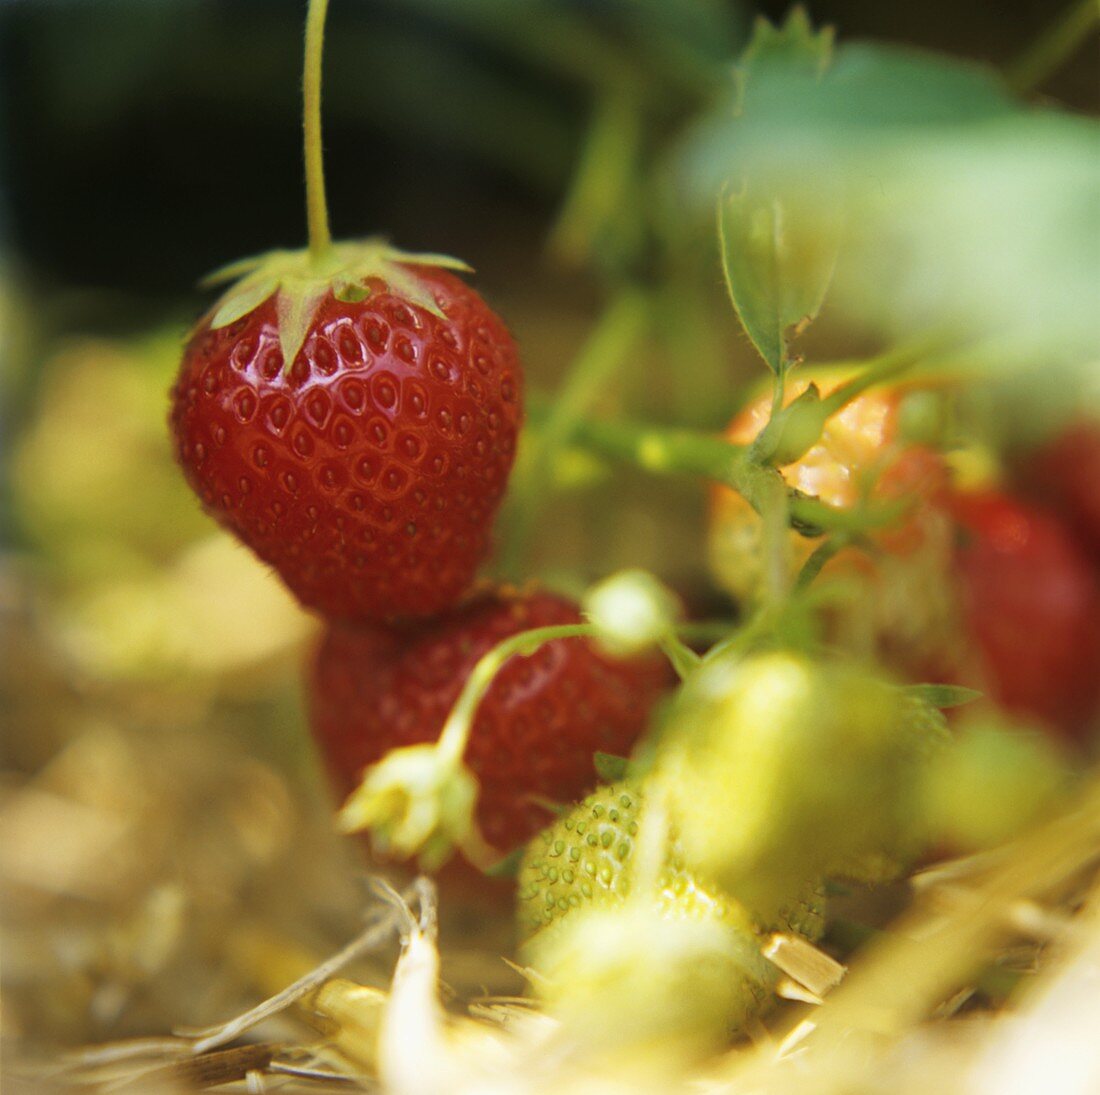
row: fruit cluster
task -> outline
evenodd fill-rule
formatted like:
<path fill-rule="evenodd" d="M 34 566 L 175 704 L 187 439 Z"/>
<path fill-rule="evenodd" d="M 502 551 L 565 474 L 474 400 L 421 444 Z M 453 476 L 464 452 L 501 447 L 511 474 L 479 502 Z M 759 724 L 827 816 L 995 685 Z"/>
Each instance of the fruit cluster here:
<path fill-rule="evenodd" d="M 861 628 L 876 654 L 908 679 L 948 681 L 978 688 L 1001 707 L 1043 725 L 1066 741 L 1083 741 L 1100 706 L 1100 523 L 1095 502 L 1100 481 L 1100 426 L 1079 422 L 1029 458 L 1015 485 L 987 469 L 977 482 L 958 483 L 948 456 L 913 429 L 914 407 L 922 413 L 951 397 L 950 387 L 893 383 L 862 393 L 826 422 L 817 441 L 780 469 L 789 486 L 850 511 L 871 502 L 897 499 L 906 505 L 898 519 L 842 548 L 825 565 L 826 575 L 851 578 L 855 598 L 846 624 Z M 751 605 L 761 592 L 762 522 L 743 497 L 727 489 L 714 490 L 709 540 L 712 568 L 718 580 L 742 602 Z M 771 396 L 769 392 L 751 400 L 728 427 L 729 440 L 748 445 L 768 423 Z M 818 371 L 788 385 L 791 403 L 814 382 L 824 397 L 835 391 L 848 374 Z M 791 532 L 785 547 L 792 574 L 807 563 L 815 542 Z"/>
<path fill-rule="evenodd" d="M 311 724 L 340 795 L 345 830 L 369 830 L 377 848 L 437 866 L 456 848 L 484 868 L 529 841 L 519 867 L 518 922 L 547 1008 L 573 1030 L 718 1042 L 760 1016 L 789 972 L 807 1000 L 829 985 L 811 943 L 824 932 L 824 885 L 838 880 L 871 885 L 900 878 L 930 846 L 974 850 L 1002 839 L 1045 808 L 1064 783 L 1064 762 L 1026 737 L 962 727 L 954 737 L 940 709 L 974 696 L 967 684 L 1069 738 L 1082 736 L 1097 712 L 1100 657 L 1096 431 L 1074 431 L 1033 462 L 1032 479 L 1056 481 L 1064 518 L 988 483 L 959 486 L 941 413 L 951 385 L 895 379 L 913 360 L 885 358 L 853 370 L 793 375 L 785 350 L 773 361 L 772 389 L 746 406 L 723 438 L 619 423 L 546 429 L 654 471 L 701 473 L 715 481 L 709 539 L 712 572 L 745 612 L 705 653 L 686 645 L 678 631 L 678 600 L 649 574 L 622 574 L 590 592 L 584 609 L 553 594 L 476 585 L 520 437 L 523 379 L 516 347 L 504 326 L 443 255 L 408 256 L 378 242 L 332 244 L 319 190 L 319 136 L 307 109 L 307 179 L 311 180 L 309 252 L 276 252 L 232 269 L 241 276 L 193 333 L 173 395 L 172 426 L 179 462 L 207 510 L 251 548 L 327 626 L 310 681 Z M 553 813 L 592 790 L 597 753 L 606 784 L 544 828 Z M 683 684 L 652 720 L 672 664 Z M 319 78 L 307 34 L 307 94 Z M 764 957 L 777 937 L 793 955 Z M 310 28 L 323 20 L 324 0 L 311 8 Z M 796 975 L 800 946 L 816 956 Z"/>
<path fill-rule="evenodd" d="M 807 657 L 793 651 L 754 652 L 718 645 L 692 670 L 619 783 L 601 788 L 529 843 L 518 875 L 517 906 L 525 957 L 537 972 L 533 987 L 553 1015 L 584 1028 L 608 1010 L 629 1017 L 607 1038 L 694 1037 L 713 1044 L 748 1028 L 782 992 L 783 960 L 761 961 L 773 938 L 817 940 L 823 932 L 825 884 L 876 885 L 903 877 L 931 847 L 970 851 L 995 846 L 1043 813 L 1067 786 L 1067 768 L 1050 740 L 972 721 L 954 733 L 928 696 L 953 704 L 966 689 L 895 685 L 851 655 Z M 848 512 L 900 498 L 907 506 L 827 557 L 822 569 L 857 594 L 827 621 L 839 643 L 905 679 L 979 684 L 999 708 L 1037 722 L 1058 738 L 1082 739 L 1097 713 L 1100 624 L 1097 555 L 1088 555 L 1091 492 L 1079 484 L 1089 473 L 1082 436 L 1100 433 L 1079 426 L 1033 459 L 1032 482 L 1058 468 L 1063 516 L 1001 488 L 961 486 L 942 448 L 911 439 L 901 426 L 911 391 L 894 384 L 859 395 L 826 420 L 820 436 L 781 463 L 786 484 Z M 764 520 L 741 495 L 724 488 L 714 491 L 711 530 L 713 572 L 750 609 L 763 594 L 767 566 Z M 736 445 L 758 445 L 774 420 L 764 398 L 743 410 L 728 432 Z M 791 530 L 780 545 L 795 585 L 820 547 Z M 660 985 L 665 1010 L 659 1023 L 638 1001 L 643 984 Z M 832 374 L 815 391 L 828 396 L 844 379 Z M 790 386 L 791 406 L 810 386 L 807 378 Z M 862 647 L 850 630 L 853 619 L 864 629 Z"/>
<path fill-rule="evenodd" d="M 581 624 L 578 606 L 545 593 L 474 587 L 476 572 L 489 554 L 491 527 L 512 467 L 522 415 L 522 371 L 512 336 L 478 294 L 431 256 L 423 261 L 375 243 L 340 245 L 328 267 L 314 268 L 306 256 L 270 255 L 221 300 L 191 335 L 173 393 L 171 425 L 180 464 L 206 509 L 276 571 L 304 606 L 326 617 L 326 629 L 311 681 L 313 725 L 338 793 L 348 795 L 366 770 L 392 750 L 435 741 L 473 666 L 499 642 L 531 628 Z M 613 659 L 589 648 L 583 638 L 561 638 L 501 672 L 477 710 L 465 759 L 480 786 L 477 814 L 482 836 L 494 853 L 506 854 L 546 823 L 548 803 L 573 801 L 593 785 L 593 751 L 628 752 L 668 676 L 664 662 L 653 658 Z M 270 294 L 256 301 L 256 284 Z"/>

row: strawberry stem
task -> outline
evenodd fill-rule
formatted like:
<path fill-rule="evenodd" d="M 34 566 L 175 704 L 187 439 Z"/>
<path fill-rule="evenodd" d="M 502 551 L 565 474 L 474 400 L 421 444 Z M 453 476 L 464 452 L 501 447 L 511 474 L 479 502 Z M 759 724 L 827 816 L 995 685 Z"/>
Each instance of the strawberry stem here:
<path fill-rule="evenodd" d="M 547 643 L 566 638 L 595 638 L 599 630 L 592 623 L 584 623 L 555 625 L 523 631 L 504 639 L 482 656 L 472 670 L 442 729 L 435 748 L 446 763 L 460 764 L 466 748 L 477 708 L 498 673 L 512 656 L 531 656 Z M 683 625 L 658 644 L 682 679 L 703 660 L 685 645 L 674 632 L 693 633 L 692 625 Z"/>
<path fill-rule="evenodd" d="M 306 180 L 306 204 L 310 255 L 315 262 L 324 257 L 331 247 L 331 237 L 325 193 L 321 128 L 321 76 L 325 18 L 329 0 L 309 0 L 305 36 L 305 56 L 303 78 L 303 105 L 304 157 Z"/>
<path fill-rule="evenodd" d="M 477 707 L 505 662 L 514 655 L 530 656 L 546 643 L 557 639 L 590 636 L 594 630 L 590 623 L 558 625 L 524 631 L 503 640 L 483 655 L 475 665 L 445 723 L 436 747 L 443 757 L 457 764 L 464 754 Z"/>
<path fill-rule="evenodd" d="M 670 634 L 658 643 L 661 650 L 670 663 L 677 676 L 680 680 L 684 680 L 702 663 L 702 657 L 690 648 L 681 638 L 674 634 Z"/>
<path fill-rule="evenodd" d="M 817 577 L 826 564 L 850 543 L 849 537 L 844 534 L 835 534 L 823 541 L 808 558 L 799 571 L 794 583 L 793 591 L 797 593 L 806 589 Z"/>

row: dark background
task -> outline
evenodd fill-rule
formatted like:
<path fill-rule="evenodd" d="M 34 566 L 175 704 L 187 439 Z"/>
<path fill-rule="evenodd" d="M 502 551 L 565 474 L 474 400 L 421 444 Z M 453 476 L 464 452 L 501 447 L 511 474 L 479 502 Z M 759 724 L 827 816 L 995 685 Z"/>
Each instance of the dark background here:
<path fill-rule="evenodd" d="M 304 0 L 11 0 L 0 4 L 0 76 L 4 156 L 2 229 L 22 280 L 57 296 L 63 325 L 124 323 L 196 299 L 192 287 L 201 274 L 233 258 L 275 246 L 298 246 L 304 240 L 299 93 Z M 470 259 L 488 283 L 513 271 L 517 257 L 537 255 L 578 153 L 590 91 L 571 66 L 514 45 L 523 35 L 527 3 L 506 4 L 511 19 L 488 30 L 461 12 L 480 6 L 425 0 L 332 0 L 325 59 L 325 144 L 333 234 L 356 237 L 381 231 L 406 248 L 448 251 Z M 890 39 L 1002 65 L 1017 57 L 1062 10 L 1043 0 L 959 4 L 950 0 L 905 4 L 866 0 L 824 0 L 809 6 L 814 21 L 834 24 L 840 36 Z M 755 10 L 734 4 L 718 5 L 725 34 L 713 36 L 714 17 L 695 18 L 708 5 L 668 3 L 662 17 L 722 62 L 742 45 Z M 579 0 L 557 6 L 592 23 L 606 39 L 629 51 L 634 20 L 651 16 L 653 6 Z M 1080 111 L 1096 109 L 1095 49 L 1086 47 L 1042 91 Z M 788 5 L 768 2 L 758 9 L 775 20 L 784 16 Z M 97 291 L 92 304 L 64 298 L 71 289 Z"/>

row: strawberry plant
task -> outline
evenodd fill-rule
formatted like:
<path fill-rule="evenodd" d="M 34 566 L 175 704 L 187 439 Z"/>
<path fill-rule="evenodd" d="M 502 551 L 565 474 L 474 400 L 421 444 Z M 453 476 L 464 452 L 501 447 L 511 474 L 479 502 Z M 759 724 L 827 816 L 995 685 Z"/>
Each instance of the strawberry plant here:
<path fill-rule="evenodd" d="M 375 850 L 435 869 L 457 850 L 479 867 L 518 871 L 518 917 L 537 994 L 548 1012 L 585 1045 L 672 1038 L 691 1057 L 756 1024 L 780 989 L 813 1000 L 839 976 L 813 944 L 824 929 L 821 885 L 880 886 L 903 878 L 939 843 L 974 851 L 1012 831 L 1010 798 L 1036 755 L 999 731 L 953 735 L 940 709 L 974 701 L 973 682 L 1008 709 L 1084 724 L 1094 710 L 1093 576 L 1048 521 L 1013 511 L 1034 534 L 1003 543 L 1008 501 L 987 504 L 952 484 L 965 390 L 993 353 L 1004 357 L 1005 303 L 975 308 L 965 292 L 889 301 L 867 280 L 879 258 L 866 252 L 865 232 L 908 242 L 904 188 L 887 153 L 881 169 L 901 214 L 896 224 L 851 221 L 866 198 L 846 179 L 878 141 L 911 125 L 913 106 L 945 126 L 1008 122 L 1018 109 L 1008 91 L 977 73 L 840 49 L 798 10 L 780 27 L 758 23 L 725 106 L 701 110 L 672 163 L 717 201 L 719 253 L 731 304 L 771 375 L 724 432 L 592 413 L 653 333 L 652 293 L 638 272 L 655 251 L 670 269 L 684 259 L 668 205 L 608 203 L 584 166 L 555 238 L 564 255 L 594 261 L 597 240 L 614 241 L 616 293 L 552 403 L 538 410 L 525 436 L 504 526 L 503 572 L 526 580 L 543 509 L 570 455 L 708 482 L 713 500 L 709 539 L 713 579 L 736 596 L 741 618 L 694 622 L 659 578 L 637 567 L 589 587 L 579 606 L 552 593 L 469 590 L 508 478 L 520 428 L 519 367 L 511 336 L 443 258 L 330 242 L 321 186 L 317 87 L 323 1 L 311 4 L 306 54 L 309 251 L 275 254 L 231 270 L 244 276 L 200 325 L 186 351 L 172 416 L 181 463 L 206 505 L 279 571 L 304 604 L 328 618 L 309 684 L 313 732 L 343 802 L 340 828 L 370 833 Z M 796 346 L 827 307 L 886 338 L 887 349 L 868 359 L 804 367 Z M 642 144 L 610 145 L 631 108 L 614 100 L 593 126 L 591 155 L 643 159 Z M 982 755 L 995 759 L 996 785 L 986 814 L 959 805 Z M 1031 802 L 1038 817 L 1066 784 L 1060 760 L 1043 754 L 1048 777 Z M 797 172 L 786 157 L 811 125 L 831 139 Z M 981 654 L 980 680 L 955 661 L 960 623 Z M 1070 323 L 1048 354 L 1075 356 L 1082 328 Z M 853 89 L 882 103 L 849 130 Z M 659 1019 L 638 998 L 656 984 L 665 1002 Z M 919 278 L 928 254 L 911 245 L 909 276 Z M 1041 639 L 1045 659 L 1024 655 L 1024 634 Z M 656 704 L 674 672 L 682 682 L 666 704 Z M 598 774 L 613 781 L 575 806 Z M 1034 331 L 1015 325 L 1021 346 L 1035 350 Z"/>
<path fill-rule="evenodd" d="M 202 663 L 206 688 L 180 687 L 196 724 L 218 709 L 231 730 L 252 713 L 253 739 L 295 777 L 318 755 L 339 805 L 314 795 L 323 824 L 343 835 L 342 882 L 361 864 L 394 881 L 414 869 L 441 882 L 443 970 L 466 997 L 482 984 L 510 993 L 459 1019 L 440 1008 L 435 892 L 425 876 L 404 893 L 375 880 L 383 908 L 354 945 L 315 969 L 260 924 L 281 899 L 330 915 L 320 868 L 294 875 L 287 851 L 298 827 L 291 775 L 227 791 L 223 841 L 198 841 L 148 907 L 169 910 L 172 932 L 134 924 L 95 955 L 135 950 L 124 986 L 141 985 L 146 952 L 170 952 L 188 919 L 191 884 L 232 921 L 233 967 L 273 989 L 274 1003 L 218 1030 L 183 1035 L 165 1051 L 203 1062 L 284 1005 L 330 1043 L 299 1052 L 250 1044 L 243 1079 L 268 1066 L 316 1083 L 372 1083 L 397 1092 L 626 1088 L 763 1090 L 797 1088 L 819 1068 L 827 1089 L 864 1089 L 869 1059 L 889 1073 L 914 1049 L 903 1033 L 961 1007 L 1001 1006 L 1046 958 L 1090 939 L 1100 808 L 1086 765 L 1100 738 L 1100 575 L 1096 567 L 1096 432 L 1087 411 L 1058 425 L 1050 408 L 1084 402 L 1095 381 L 1092 122 L 1028 102 L 1027 63 L 1009 80 L 987 67 L 835 36 L 797 8 L 778 26 L 760 18 L 745 42 L 717 6 L 532 4 L 518 23 L 503 0 L 421 5 L 386 45 L 436 19 L 459 28 L 498 68 L 481 89 L 477 133 L 447 133 L 500 155 L 539 144 L 527 165 L 553 159 L 530 105 L 499 93 L 518 69 L 544 68 L 591 106 L 548 248 L 563 277 L 556 300 L 529 254 L 493 311 L 456 258 L 330 237 L 321 157 L 320 62 L 327 0 L 309 0 L 304 68 L 307 246 L 233 263 L 210 280 L 231 283 L 188 333 L 170 399 L 168 440 L 187 485 L 228 536 L 195 545 L 192 565 L 140 596 L 140 574 L 87 598 L 151 664 Z M 94 513 L 116 482 L 79 472 L 101 436 L 96 390 L 121 413 L 126 403 L 95 373 L 20 449 L 18 489 L 29 539 L 79 529 L 80 550 L 54 553 L 71 583 L 135 559 L 154 569 L 174 507 L 129 498 L 117 510 L 140 551 L 100 554 Z M 78 681 L 74 707 L 120 694 L 101 757 L 64 757 L 9 828 L 18 838 L 56 815 L 60 787 L 106 849 L 83 874 L 79 843 L 42 890 L 91 902 L 113 869 L 129 887 L 143 856 L 115 854 L 141 832 L 101 773 L 141 783 L 117 742 L 148 707 L 149 682 L 96 681 L 88 613 L 57 613 L 42 599 Z M 281 651 L 313 624 L 302 706 L 246 708 L 270 629 Z M 418 71 L 429 123 L 450 130 L 445 52 L 393 50 L 393 68 Z M 339 964 L 397 933 L 403 950 L 388 990 L 333 977 Z M 228 559 L 271 567 L 294 596 L 276 616 L 229 571 Z M 248 854 L 285 873 L 247 909 L 252 877 L 225 879 Z M 492 962 L 463 967 L 475 931 L 492 932 Z M 475 884 L 459 903 L 444 864 L 457 855 Z M 424 139 L 411 118 L 371 88 L 372 107 Z M 81 1058 L 87 1074 L 153 1049 Z M 122 431 L 127 464 L 141 460 L 147 432 Z M 167 459 L 131 485 L 163 494 Z M 496 959 L 505 952 L 528 984 L 523 998 Z M 102 1011 L 123 997 L 113 981 L 89 998 Z M 35 861 L 22 844 L 8 859 L 26 877 Z M 94 405 L 79 429 L 64 419 L 76 402 Z M 271 656 L 265 681 L 286 684 L 286 665 Z M 514 918 L 493 901 L 512 881 Z M 384 88 L 384 65 L 361 65 Z"/>

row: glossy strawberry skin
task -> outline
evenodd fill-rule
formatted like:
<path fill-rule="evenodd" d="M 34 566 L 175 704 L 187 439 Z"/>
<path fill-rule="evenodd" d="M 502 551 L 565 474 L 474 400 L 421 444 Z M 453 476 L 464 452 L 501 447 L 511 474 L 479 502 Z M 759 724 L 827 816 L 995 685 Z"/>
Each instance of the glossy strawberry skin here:
<path fill-rule="evenodd" d="M 503 854 L 520 845 L 546 825 L 553 815 L 533 797 L 567 804 L 584 795 L 598 781 L 592 758 L 596 751 L 625 755 L 646 725 L 652 706 L 671 681 L 668 664 L 657 655 L 618 662 L 598 653 L 582 638 L 551 641 L 530 657 L 515 657 L 504 665 L 478 707 L 464 760 L 481 783 L 477 819 L 486 840 Z M 474 663 L 499 641 L 526 629 L 581 622 L 576 605 L 550 594 L 487 594 L 429 625 L 400 630 L 337 622 L 327 627 L 309 682 L 310 721 L 337 794 L 343 798 L 355 788 L 365 767 L 381 759 L 391 749 L 435 740 Z"/>
<path fill-rule="evenodd" d="M 967 682 L 986 689 L 993 699 L 1009 710 L 1043 720 L 1050 728 L 1072 739 L 1084 732 L 1100 698 L 1100 583 L 1071 531 L 1053 514 L 1003 493 L 992 490 L 955 495 L 950 506 L 959 530 L 956 572 L 965 631 L 972 641 L 975 665 L 967 667 L 966 675 L 977 674 Z"/>
<path fill-rule="evenodd" d="M 452 606 L 466 590 L 489 548 L 491 526 L 510 472 L 521 418 L 521 372 L 513 339 L 477 293 L 445 270 L 418 268 L 417 277 L 429 287 L 446 319 L 404 299 L 375 279 L 365 300 L 348 304 L 328 295 L 319 306 L 291 368 L 284 371 L 274 298 L 227 327 L 212 331 L 208 315 L 188 343 L 172 398 L 171 426 L 179 462 L 207 511 L 277 570 L 305 606 L 333 618 L 385 619 L 431 615 Z"/>

